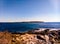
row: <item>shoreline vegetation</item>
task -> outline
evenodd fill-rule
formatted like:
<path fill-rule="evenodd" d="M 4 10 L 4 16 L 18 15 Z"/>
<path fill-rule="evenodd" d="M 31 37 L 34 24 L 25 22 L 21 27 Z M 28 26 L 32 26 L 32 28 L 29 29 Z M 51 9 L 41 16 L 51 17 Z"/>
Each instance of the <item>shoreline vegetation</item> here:
<path fill-rule="evenodd" d="M 17 32 L 11 33 L 12 32 L 4 31 L 0 31 L 0 44 L 60 44 L 60 30 L 54 30 L 46 29 L 42 28 L 44 29 L 36 29 L 25 32 L 19 32 L 21 33 Z"/>

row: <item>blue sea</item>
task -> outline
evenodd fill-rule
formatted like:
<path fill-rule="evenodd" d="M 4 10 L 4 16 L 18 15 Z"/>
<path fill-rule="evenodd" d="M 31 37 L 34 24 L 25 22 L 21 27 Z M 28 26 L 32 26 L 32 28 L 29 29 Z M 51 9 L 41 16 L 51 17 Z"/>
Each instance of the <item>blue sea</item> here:
<path fill-rule="evenodd" d="M 16 22 L 10 23 L 6 22 L 4 23 L 0 23 L 0 31 L 8 30 L 8 31 L 12 32 L 16 32 L 25 31 L 32 30 L 38 28 L 60 28 L 60 22 L 48 22 L 36 23 L 28 23 Z"/>

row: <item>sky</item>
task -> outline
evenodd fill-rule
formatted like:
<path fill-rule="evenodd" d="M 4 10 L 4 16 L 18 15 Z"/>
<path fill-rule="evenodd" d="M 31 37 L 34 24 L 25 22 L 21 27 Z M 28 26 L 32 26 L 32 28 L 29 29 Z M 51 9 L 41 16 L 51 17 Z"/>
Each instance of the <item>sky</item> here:
<path fill-rule="evenodd" d="M 0 22 L 16 22 L 29 21 L 39 21 L 52 22 L 60 22 L 60 11 L 59 13 L 60 9 L 60 0 L 0 0 Z"/>

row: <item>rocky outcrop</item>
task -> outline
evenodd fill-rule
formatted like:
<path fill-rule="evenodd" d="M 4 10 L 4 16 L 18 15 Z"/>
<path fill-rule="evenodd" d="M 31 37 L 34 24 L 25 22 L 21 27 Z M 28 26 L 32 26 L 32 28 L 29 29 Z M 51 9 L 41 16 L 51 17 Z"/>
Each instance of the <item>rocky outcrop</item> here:
<path fill-rule="evenodd" d="M 34 30 L 22 33 L 11 33 L 6 31 L 2 32 L 0 32 L 0 44 L 60 44 L 60 30 L 51 30 L 47 29 L 39 30 L 41 29 L 38 29 Z"/>
<path fill-rule="evenodd" d="M 12 34 L 8 32 L 0 32 L 0 44 L 11 44 L 12 36 Z"/>

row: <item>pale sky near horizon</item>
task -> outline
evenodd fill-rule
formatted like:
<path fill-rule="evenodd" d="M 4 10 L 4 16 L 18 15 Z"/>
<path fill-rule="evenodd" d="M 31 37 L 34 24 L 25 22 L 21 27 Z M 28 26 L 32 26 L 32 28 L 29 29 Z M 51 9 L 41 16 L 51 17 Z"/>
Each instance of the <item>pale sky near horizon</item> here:
<path fill-rule="evenodd" d="M 60 9 L 60 0 L 0 0 L 0 22 L 14 22 L 27 21 L 39 21 L 52 22 L 60 22 L 60 11 L 59 13 Z"/>

